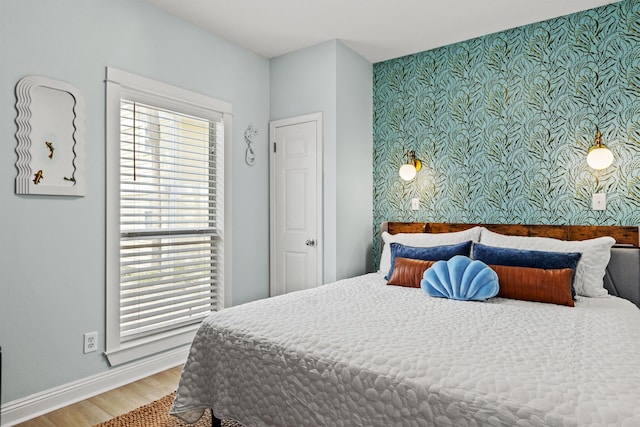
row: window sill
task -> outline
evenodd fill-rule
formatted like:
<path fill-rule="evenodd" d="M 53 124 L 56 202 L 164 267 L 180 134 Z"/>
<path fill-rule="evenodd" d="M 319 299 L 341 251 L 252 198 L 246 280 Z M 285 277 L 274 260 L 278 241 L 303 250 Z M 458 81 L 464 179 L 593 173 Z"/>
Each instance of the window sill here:
<path fill-rule="evenodd" d="M 111 367 L 116 366 L 159 353 L 178 347 L 188 345 L 191 343 L 200 324 L 197 324 L 169 332 L 126 343 L 117 348 L 106 351 L 105 355 Z"/>

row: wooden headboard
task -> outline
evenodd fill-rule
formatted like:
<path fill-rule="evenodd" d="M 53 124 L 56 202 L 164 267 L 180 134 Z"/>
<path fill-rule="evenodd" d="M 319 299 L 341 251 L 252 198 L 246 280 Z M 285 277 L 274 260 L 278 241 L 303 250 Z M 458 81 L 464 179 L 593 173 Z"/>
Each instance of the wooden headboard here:
<path fill-rule="evenodd" d="M 531 225 L 479 224 L 447 223 L 407 222 L 384 222 L 381 231 L 386 231 L 391 234 L 404 233 L 438 233 L 462 231 L 477 226 L 481 226 L 500 234 L 522 236 L 549 237 L 564 240 L 583 240 L 605 236 L 612 236 L 616 241 L 616 245 L 632 246 L 636 247 L 640 246 L 638 226 L 590 226 L 568 225 Z"/>
<path fill-rule="evenodd" d="M 611 256 L 604 279 L 604 285 L 610 294 L 624 298 L 634 303 L 640 308 L 640 255 L 639 228 L 632 226 L 587 226 L 565 225 L 519 225 L 485 224 L 437 223 L 413 222 L 384 222 L 381 226 L 381 232 L 386 231 L 391 234 L 404 233 L 438 233 L 462 231 L 477 226 L 482 226 L 497 233 L 509 235 L 541 237 L 548 237 L 565 240 L 583 240 L 605 236 L 610 236 L 616 239 L 616 244 L 611 250 Z"/>

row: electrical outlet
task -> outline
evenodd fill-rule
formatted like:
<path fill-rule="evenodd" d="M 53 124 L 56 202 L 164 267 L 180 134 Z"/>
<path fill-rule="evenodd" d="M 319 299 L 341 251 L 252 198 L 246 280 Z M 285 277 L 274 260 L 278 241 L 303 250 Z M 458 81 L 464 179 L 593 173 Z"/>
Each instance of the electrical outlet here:
<path fill-rule="evenodd" d="M 597 194 L 593 194 L 592 205 L 592 209 L 595 210 L 605 210 L 606 208 L 606 194 L 604 193 L 595 193 Z"/>
<path fill-rule="evenodd" d="M 411 201 L 411 209 L 414 210 L 419 210 L 420 206 L 420 202 L 419 198 L 412 198 Z"/>
<path fill-rule="evenodd" d="M 84 336 L 84 354 L 97 351 L 98 332 L 94 330 L 94 332 L 85 333 Z"/>

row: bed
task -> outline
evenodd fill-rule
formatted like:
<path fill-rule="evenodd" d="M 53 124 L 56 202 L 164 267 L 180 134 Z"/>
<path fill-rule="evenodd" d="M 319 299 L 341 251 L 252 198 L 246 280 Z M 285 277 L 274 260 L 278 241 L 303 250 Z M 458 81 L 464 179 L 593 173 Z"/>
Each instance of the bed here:
<path fill-rule="evenodd" d="M 223 418 L 233 419 L 247 427 L 270 426 L 525 426 L 640 425 L 640 253 L 637 227 L 523 226 L 417 223 L 384 223 L 381 232 L 384 237 L 380 271 L 318 287 L 228 308 L 208 316 L 195 336 L 170 413 L 192 423 L 208 408 L 212 408 L 215 426 Z M 435 236 L 449 246 L 447 238 L 466 239 L 470 237 L 474 247 L 500 245 L 517 251 L 570 245 L 554 252 L 572 252 L 587 246 L 570 284 L 578 292 L 571 300 L 572 306 L 496 296 L 482 302 L 430 297 L 420 287 L 392 286 L 385 262 L 391 243 L 405 242 L 404 246 Z M 584 297 L 576 279 L 584 273 L 599 297 Z M 595 278 L 590 269 L 602 265 L 602 276 Z M 617 244 L 612 247 L 602 236 L 613 236 Z M 402 267 L 398 256 L 395 273 Z"/>

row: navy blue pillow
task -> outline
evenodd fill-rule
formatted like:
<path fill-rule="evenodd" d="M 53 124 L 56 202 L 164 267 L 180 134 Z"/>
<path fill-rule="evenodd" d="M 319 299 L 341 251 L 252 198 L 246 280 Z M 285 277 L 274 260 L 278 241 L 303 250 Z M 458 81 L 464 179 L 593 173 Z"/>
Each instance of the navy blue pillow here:
<path fill-rule="evenodd" d="M 552 252 L 495 247 L 479 244 L 475 244 L 473 248 L 473 259 L 481 261 L 488 265 L 494 265 L 535 268 L 550 270 L 551 269 L 562 269 L 569 268 L 573 270 L 573 275 L 571 283 L 571 288 L 572 296 L 575 297 L 575 291 L 574 287 L 575 273 L 577 266 L 582 254 L 578 253 Z"/>
<path fill-rule="evenodd" d="M 457 244 L 429 247 L 418 247 L 406 246 L 399 243 L 390 243 L 391 252 L 390 263 L 390 269 L 385 279 L 388 280 L 392 275 L 396 257 L 415 259 L 427 261 L 447 261 L 454 256 L 461 255 L 469 257 L 471 252 L 472 241 L 468 241 Z"/>

